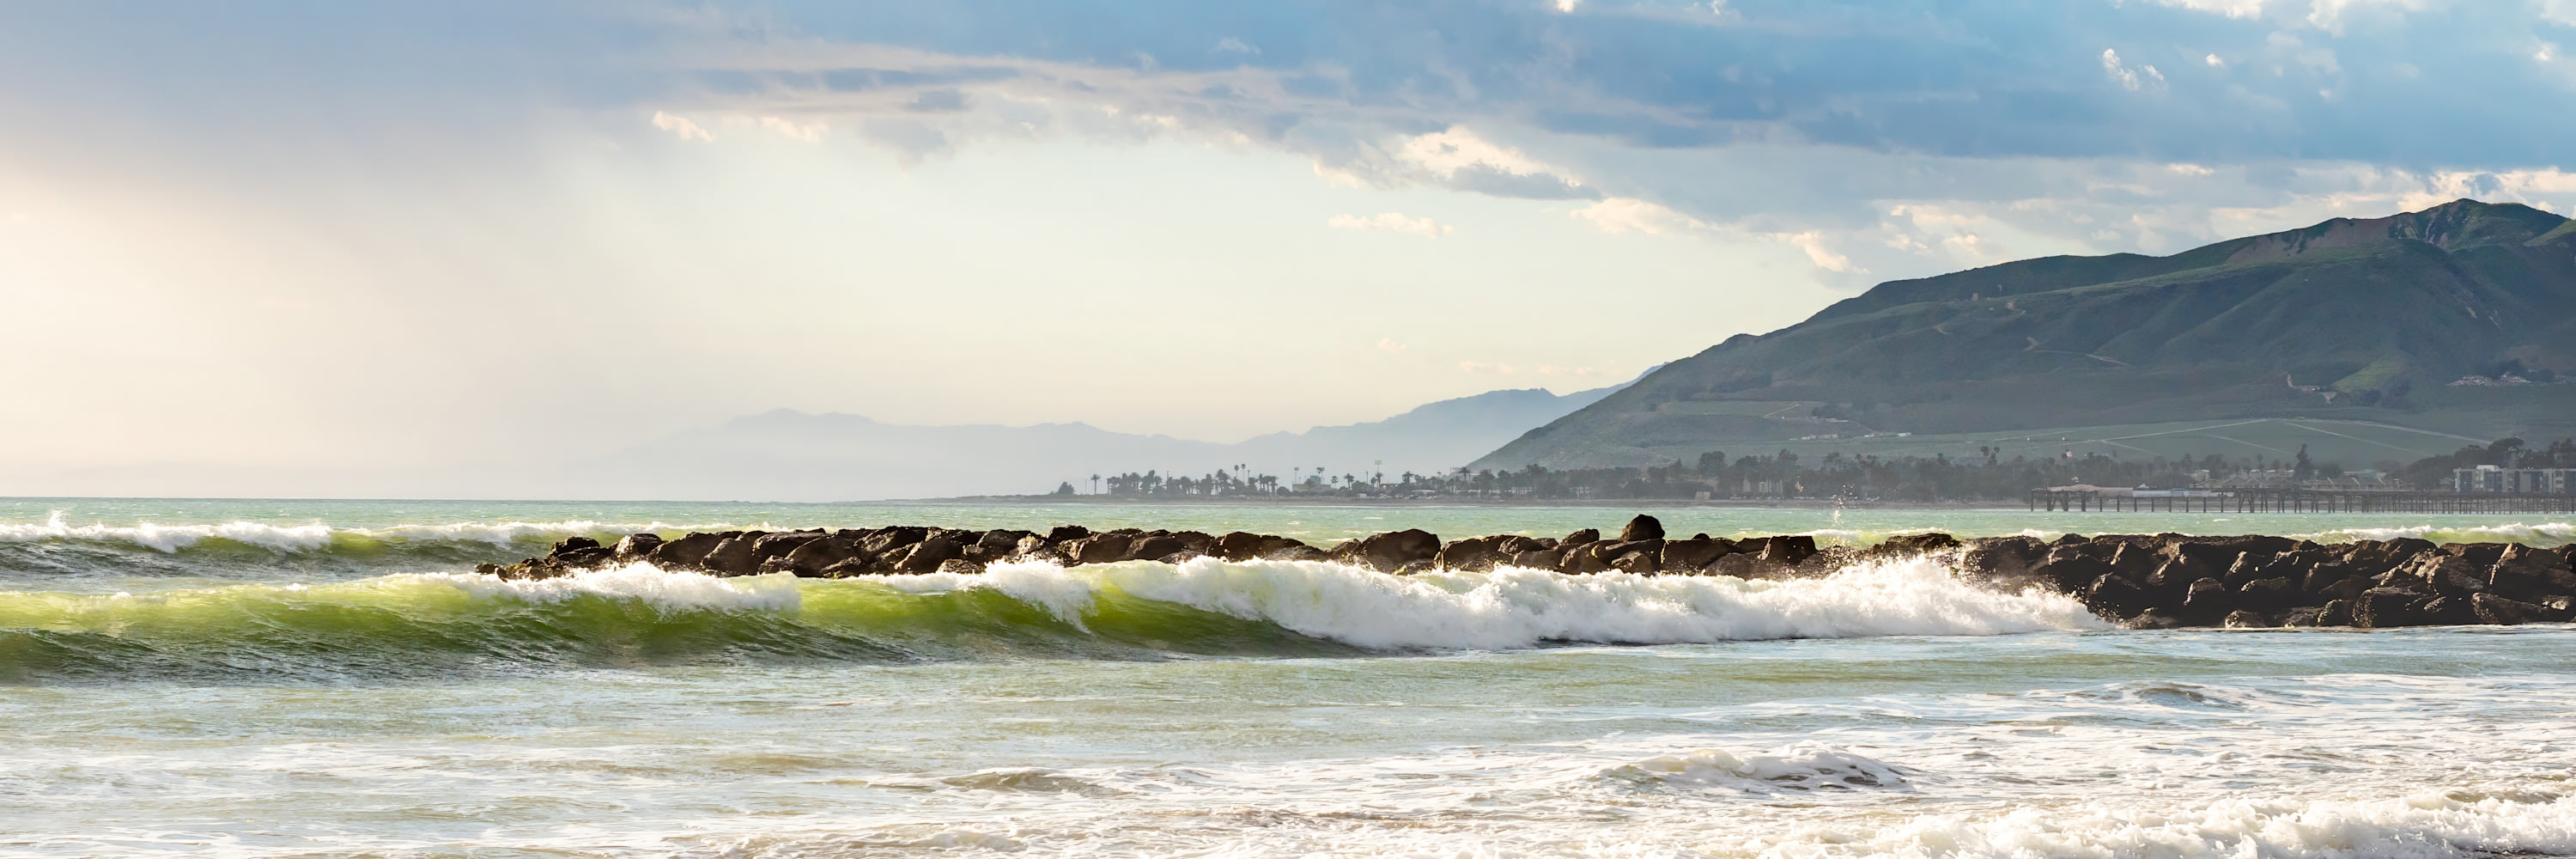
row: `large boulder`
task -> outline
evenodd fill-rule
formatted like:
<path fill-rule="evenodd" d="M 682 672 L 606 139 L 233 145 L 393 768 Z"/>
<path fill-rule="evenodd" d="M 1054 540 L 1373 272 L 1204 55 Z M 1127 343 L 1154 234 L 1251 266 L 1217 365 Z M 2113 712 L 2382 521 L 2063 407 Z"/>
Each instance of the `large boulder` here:
<path fill-rule="evenodd" d="M 2351 602 L 2351 625 L 2363 628 L 2389 628 L 2419 625 L 2423 623 L 2418 607 L 2429 599 L 2419 591 L 2398 588 L 2379 587 L 2366 590 Z"/>
<path fill-rule="evenodd" d="M 651 552 L 650 561 L 657 567 L 667 570 L 686 570 L 703 569 L 706 556 L 717 546 L 731 535 L 726 534 L 694 532 L 676 539 L 663 542 Z"/>
<path fill-rule="evenodd" d="M 634 563 L 650 561 L 654 552 L 665 542 L 658 534 L 648 532 L 639 532 L 625 535 L 613 546 L 613 553 L 617 561 L 624 563 Z"/>
<path fill-rule="evenodd" d="M 756 572 L 758 564 L 754 551 L 758 538 L 766 536 L 764 532 L 750 531 L 738 536 L 728 538 L 719 543 L 706 554 L 702 565 L 708 572 L 721 576 L 733 576 L 746 575 Z"/>
<path fill-rule="evenodd" d="M 1635 517 L 1622 528 L 1618 540 L 1630 543 L 1647 540 L 1662 540 L 1665 536 L 1665 532 L 1659 520 L 1654 516 L 1641 514 Z"/>
<path fill-rule="evenodd" d="M 1700 535 L 1686 540 L 1665 540 L 1662 545 L 1662 554 L 1659 560 L 1659 569 L 1669 573 L 1696 573 L 1702 571 L 1719 557 L 1734 551 L 1733 541 Z"/>
<path fill-rule="evenodd" d="M 1330 553 L 1334 560 L 1367 567 L 1383 572 L 1394 572 L 1416 561 L 1430 561 L 1439 555 L 1442 545 L 1437 535 L 1417 529 L 1376 534 L 1342 543 Z"/>
<path fill-rule="evenodd" d="M 804 542 L 782 557 L 784 570 L 801 577 L 823 577 L 828 569 L 861 555 L 863 551 L 856 540 L 835 535 Z"/>

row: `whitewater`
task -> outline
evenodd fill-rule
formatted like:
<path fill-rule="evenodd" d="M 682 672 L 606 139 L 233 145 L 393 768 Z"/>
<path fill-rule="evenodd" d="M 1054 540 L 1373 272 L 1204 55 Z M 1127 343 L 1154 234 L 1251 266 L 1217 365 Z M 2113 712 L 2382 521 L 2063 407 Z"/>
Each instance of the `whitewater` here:
<path fill-rule="evenodd" d="M 1323 561 L 1003 563 L 980 575 L 717 578 L 635 564 L 534 582 L 473 574 L 571 535 L 907 523 L 1028 528 L 1059 524 L 1268 531 L 1317 542 L 1409 526 L 1454 536 L 1613 527 L 1636 509 L 1116 505 L 777 505 L 31 499 L 0 501 L 0 768 L 0 856 L 965 856 L 2424 857 L 2576 853 L 2576 630 L 2565 626 L 2157 631 L 2117 630 L 2055 593 L 1994 591 L 1959 579 L 1941 555 L 1885 558 L 1790 582 L 1502 569 L 1395 577 Z M 2576 527 L 2544 517 L 2106 514 L 1684 508 L 1652 511 L 1675 533 L 1811 533 L 1826 543 L 1869 544 L 1897 534 L 2279 533 L 2325 542 L 2405 536 L 2565 545 Z"/>

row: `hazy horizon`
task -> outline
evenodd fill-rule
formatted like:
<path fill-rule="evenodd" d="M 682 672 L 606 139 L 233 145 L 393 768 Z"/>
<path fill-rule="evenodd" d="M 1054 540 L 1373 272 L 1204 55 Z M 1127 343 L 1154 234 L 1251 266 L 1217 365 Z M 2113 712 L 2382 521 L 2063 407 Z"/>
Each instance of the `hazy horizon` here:
<path fill-rule="evenodd" d="M 0 485 L 47 494 L 256 494 L 366 485 L 367 475 L 538 467 L 782 408 L 924 426 L 1083 423 L 1110 431 L 1220 440 L 1379 419 L 1425 403 L 1500 389 L 1592 390 L 1739 334 L 1782 328 L 1873 283 L 2053 253 L 2174 252 L 2205 241 L 2471 198 L 2576 212 L 2561 145 L 2576 107 L 2576 5 L 2542 2 L 2167 0 L 2019 9 L 1557 0 L 1339 12 L 1321 7 L 1100 4 L 545 4 L 180 7 L 137 14 L 112 4 L 28 3 L 0 13 L 0 298 L 26 325 L 0 344 L 15 376 Z"/>

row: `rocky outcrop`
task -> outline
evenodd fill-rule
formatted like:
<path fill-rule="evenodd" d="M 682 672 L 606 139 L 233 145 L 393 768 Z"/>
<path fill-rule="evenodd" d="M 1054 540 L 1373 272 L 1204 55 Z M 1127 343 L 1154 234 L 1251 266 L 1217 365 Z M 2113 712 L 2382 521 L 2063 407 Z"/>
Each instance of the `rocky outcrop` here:
<path fill-rule="evenodd" d="M 1496 535 L 1445 541 L 1421 529 L 1379 533 L 1323 548 L 1277 535 L 1126 529 L 1103 531 L 1064 525 L 1043 533 L 1005 529 L 974 531 L 908 525 L 860 529 L 627 535 L 608 546 L 590 537 L 566 537 L 544 556 L 506 565 L 483 564 L 477 571 L 513 579 L 551 578 L 586 569 L 636 563 L 723 576 L 773 574 L 828 578 L 892 574 L 978 574 L 992 563 L 1021 560 L 1073 565 L 1149 560 L 1178 563 L 1202 556 L 1238 561 L 1336 561 L 1392 574 L 1525 568 L 1568 574 L 1723 575 L 1754 580 L 1823 576 L 1858 561 L 1935 555 L 1985 586 L 2008 590 L 2039 588 L 2073 596 L 2102 617 L 2137 627 L 2356 627 L 2567 622 L 2576 617 L 2576 573 L 2569 549 L 2492 543 L 2439 545 L 2413 538 L 2325 545 L 2274 536 L 2119 535 L 1959 539 L 1940 533 L 1902 535 L 1864 549 L 1819 546 L 1810 535 L 1719 538 L 1704 534 L 1672 538 L 1652 516 L 1638 516 L 1611 539 L 1587 528 L 1559 538 Z"/>

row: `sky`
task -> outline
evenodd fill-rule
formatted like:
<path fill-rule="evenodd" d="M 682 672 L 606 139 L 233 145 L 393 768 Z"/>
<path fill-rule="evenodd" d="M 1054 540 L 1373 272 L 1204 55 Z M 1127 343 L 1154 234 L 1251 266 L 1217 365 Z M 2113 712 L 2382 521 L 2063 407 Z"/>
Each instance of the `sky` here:
<path fill-rule="evenodd" d="M 608 450 L 778 407 L 920 424 L 1069 422 L 1212 441 L 1381 418 L 1429 401 L 1501 388 L 1592 389 L 1745 332 L 1773 331 L 1875 283 L 2054 253 L 2171 253 L 2220 238 L 2426 207 L 2460 197 L 2576 210 L 2576 0 L 2068 0 L 2048 3 L 1614 2 L 1249 3 L 944 0 L 938 3 L 21 2 L 0 8 L 0 354 L 13 373 L 0 412 L 0 494 L 374 494 L 366 475 L 538 461 Z"/>

